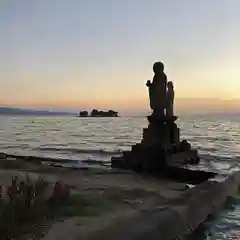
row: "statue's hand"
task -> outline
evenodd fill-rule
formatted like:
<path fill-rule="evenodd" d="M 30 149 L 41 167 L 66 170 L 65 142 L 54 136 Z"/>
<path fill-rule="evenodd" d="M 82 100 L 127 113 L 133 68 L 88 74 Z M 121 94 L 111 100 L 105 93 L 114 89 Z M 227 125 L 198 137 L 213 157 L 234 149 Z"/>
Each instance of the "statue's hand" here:
<path fill-rule="evenodd" d="M 146 84 L 147 87 L 150 87 L 151 85 L 151 81 L 149 79 Z"/>

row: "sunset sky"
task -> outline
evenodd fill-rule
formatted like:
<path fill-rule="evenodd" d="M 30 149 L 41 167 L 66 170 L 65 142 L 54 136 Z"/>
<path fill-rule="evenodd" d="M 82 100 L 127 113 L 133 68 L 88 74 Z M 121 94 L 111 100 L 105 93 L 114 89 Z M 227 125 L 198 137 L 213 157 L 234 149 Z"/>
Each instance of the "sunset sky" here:
<path fill-rule="evenodd" d="M 147 80 L 152 78 L 152 64 L 159 60 L 165 62 L 167 78 L 173 81 L 175 85 L 177 110 L 190 112 L 205 109 L 209 111 L 237 111 L 240 107 L 240 32 L 239 28 L 240 18 L 240 0 L 234 0 L 100 0 L 0 0 L 0 106 L 11 106 L 33 108 L 63 109 L 112 108 L 121 112 L 143 112 L 148 110 L 148 93 L 145 84 Z"/>

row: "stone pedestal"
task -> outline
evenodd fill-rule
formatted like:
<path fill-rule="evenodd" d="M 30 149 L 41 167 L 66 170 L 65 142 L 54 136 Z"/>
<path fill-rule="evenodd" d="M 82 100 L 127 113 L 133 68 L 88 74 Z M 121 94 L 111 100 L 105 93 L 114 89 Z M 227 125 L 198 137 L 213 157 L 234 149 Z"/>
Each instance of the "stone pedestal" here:
<path fill-rule="evenodd" d="M 162 125 L 159 126 L 150 124 L 148 128 L 147 129 L 143 129 L 143 136 L 142 143 L 145 145 L 150 146 L 157 145 L 166 146 L 170 144 L 171 138 L 170 134 L 170 130 L 169 126 L 165 125 L 166 124 Z"/>
<path fill-rule="evenodd" d="M 143 131 L 143 138 L 142 143 L 147 145 L 160 144 L 166 147 L 172 144 L 176 144 L 180 142 L 180 131 L 175 122 L 178 118 L 176 116 L 172 117 L 167 117 L 159 119 L 155 117 L 149 115 L 148 120 L 149 120 L 149 124 L 148 128 L 144 128 Z"/>
<path fill-rule="evenodd" d="M 194 164 L 198 163 L 199 159 L 196 153 L 196 150 L 192 150 L 190 144 L 186 140 L 180 141 L 180 131 L 175 122 L 178 118 L 176 116 L 170 117 L 164 117 L 148 116 L 149 123 L 148 128 L 143 128 L 143 137 L 141 143 L 132 146 L 132 150 L 130 151 L 123 152 L 123 156 L 119 158 L 112 158 L 112 167 L 118 168 L 131 169 L 140 172 L 157 172 L 166 171 L 167 166 L 174 162 L 182 164 Z"/>

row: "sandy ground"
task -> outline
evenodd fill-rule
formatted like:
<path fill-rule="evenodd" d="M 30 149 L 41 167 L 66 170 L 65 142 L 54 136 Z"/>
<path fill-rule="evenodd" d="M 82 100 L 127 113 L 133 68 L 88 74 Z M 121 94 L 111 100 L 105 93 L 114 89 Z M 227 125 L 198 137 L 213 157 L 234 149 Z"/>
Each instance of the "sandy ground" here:
<path fill-rule="evenodd" d="M 0 184 L 5 187 L 11 183 L 11 177 L 16 175 L 20 178 L 24 177 L 27 171 L 32 178 L 37 178 L 40 174 L 48 181 L 53 183 L 59 180 L 70 186 L 74 190 L 86 197 L 93 197 L 105 202 L 109 206 L 108 210 L 104 211 L 98 216 L 86 217 L 74 217 L 61 222 L 57 222 L 53 224 L 42 239 L 45 240 L 84 239 L 88 239 L 88 234 L 103 228 L 110 226 L 113 222 L 122 218 L 125 219 L 129 216 L 138 214 L 140 212 L 163 203 L 170 199 L 178 198 L 187 189 L 186 185 L 182 183 L 178 183 L 166 180 L 158 180 L 145 176 L 140 176 L 131 172 L 103 170 L 74 170 L 36 165 L 23 162 L 16 164 L 14 160 L 7 166 L 0 163 Z"/>

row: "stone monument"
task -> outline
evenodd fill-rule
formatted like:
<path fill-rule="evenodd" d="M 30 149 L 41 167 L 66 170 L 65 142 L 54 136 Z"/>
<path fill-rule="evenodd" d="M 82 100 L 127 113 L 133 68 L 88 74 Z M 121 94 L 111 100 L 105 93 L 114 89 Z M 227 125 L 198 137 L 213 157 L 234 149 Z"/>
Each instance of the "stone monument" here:
<path fill-rule="evenodd" d="M 154 74 L 152 82 L 149 79 L 146 84 L 148 88 L 149 94 L 150 107 L 152 110 L 152 114 L 147 117 L 149 123 L 147 128 L 143 128 L 143 138 L 141 142 L 133 146 L 131 151 L 125 151 L 121 157 L 113 157 L 111 162 L 113 168 L 118 168 L 131 169 L 139 172 L 157 172 L 166 171 L 167 167 L 171 165 L 188 164 L 195 164 L 199 162 L 197 150 L 191 148 L 191 145 L 185 140 L 180 141 L 180 130 L 175 122 L 178 118 L 174 114 L 174 87 L 172 81 L 167 81 L 167 77 L 164 71 L 164 64 L 161 62 L 156 62 L 153 66 L 153 70 Z"/>
<path fill-rule="evenodd" d="M 153 81 L 148 80 L 146 85 L 149 89 L 149 94 L 150 106 L 153 111 L 152 115 L 160 117 L 164 117 L 164 111 L 166 107 L 166 92 L 167 78 L 164 72 L 164 67 L 163 63 L 159 62 L 156 62 L 153 66 L 153 70 L 154 74 Z"/>

